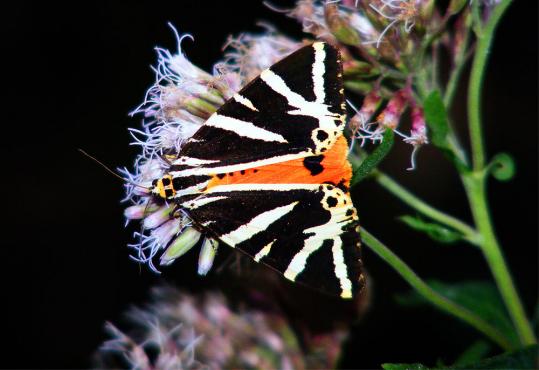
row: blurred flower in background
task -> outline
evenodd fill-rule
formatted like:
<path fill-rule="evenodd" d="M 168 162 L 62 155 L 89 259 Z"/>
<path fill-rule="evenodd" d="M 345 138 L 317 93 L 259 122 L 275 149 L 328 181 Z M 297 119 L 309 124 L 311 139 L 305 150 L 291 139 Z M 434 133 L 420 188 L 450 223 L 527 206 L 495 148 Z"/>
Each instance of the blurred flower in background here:
<path fill-rule="evenodd" d="M 298 339 L 283 315 L 279 313 L 245 308 L 232 308 L 222 294 L 214 292 L 197 295 L 183 293 L 169 287 L 161 287 L 153 290 L 152 303 L 143 309 L 138 308 L 132 309 L 127 314 L 131 327 L 126 331 L 122 331 L 112 324 L 107 324 L 107 331 L 112 338 L 103 344 L 96 355 L 96 365 L 100 368 L 171 369 L 217 369 L 230 368 L 253 369 L 326 369 L 335 367 L 345 335 L 344 331 L 336 330 L 314 336 L 307 341 Z"/>

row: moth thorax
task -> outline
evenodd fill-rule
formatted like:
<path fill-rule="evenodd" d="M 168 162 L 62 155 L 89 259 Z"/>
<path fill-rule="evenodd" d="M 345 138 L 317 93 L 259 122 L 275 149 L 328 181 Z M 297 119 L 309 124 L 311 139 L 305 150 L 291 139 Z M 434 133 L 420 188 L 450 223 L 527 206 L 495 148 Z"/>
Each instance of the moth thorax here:
<path fill-rule="evenodd" d="M 172 176 L 168 175 L 164 175 L 162 178 L 154 180 L 152 183 L 152 187 L 151 192 L 156 196 L 160 197 L 164 199 L 172 199 L 175 195 L 175 191 L 172 180 Z"/>

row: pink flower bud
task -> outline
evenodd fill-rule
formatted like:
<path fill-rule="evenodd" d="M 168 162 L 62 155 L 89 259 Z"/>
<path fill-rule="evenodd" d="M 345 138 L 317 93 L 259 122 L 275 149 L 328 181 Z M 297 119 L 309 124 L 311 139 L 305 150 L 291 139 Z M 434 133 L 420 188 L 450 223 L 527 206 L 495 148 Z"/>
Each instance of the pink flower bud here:
<path fill-rule="evenodd" d="M 419 148 L 424 144 L 428 143 L 426 122 L 424 116 L 423 110 L 418 106 L 414 103 L 412 107 L 411 116 L 412 121 L 412 125 L 410 137 L 405 138 L 404 141 L 409 144 L 413 145 L 414 148 L 412 152 L 411 159 L 411 167 L 407 170 L 411 170 L 415 169 L 415 157 Z"/>
<path fill-rule="evenodd" d="M 156 240 L 159 245 L 163 247 L 179 232 L 181 227 L 181 223 L 179 219 L 173 219 L 168 221 L 156 228 L 156 229 L 152 230 L 151 234 Z"/>
<path fill-rule="evenodd" d="M 405 90 L 401 90 L 396 92 L 389 102 L 384 110 L 377 118 L 377 122 L 384 128 L 388 128 L 393 130 L 397 128 L 402 114 L 406 107 L 408 94 Z"/>
<path fill-rule="evenodd" d="M 366 96 L 364 100 L 361 108 L 359 114 L 363 115 L 367 120 L 370 119 L 380 104 L 381 98 L 377 89 L 375 89 Z"/>
<path fill-rule="evenodd" d="M 124 215 L 127 219 L 131 220 L 136 219 L 141 219 L 143 218 L 145 214 L 145 210 L 146 206 L 144 205 L 136 205 L 128 207 L 124 211 Z"/>
<path fill-rule="evenodd" d="M 370 125 L 370 120 L 373 115 L 381 102 L 381 98 L 377 89 L 375 89 L 368 94 L 364 99 L 361 108 L 351 119 L 349 124 L 351 128 L 354 133 L 359 133 L 359 131 L 367 131 Z"/>
<path fill-rule="evenodd" d="M 165 222 L 170 219 L 170 214 L 173 208 L 168 206 L 164 206 L 159 209 L 145 218 L 144 221 L 144 227 L 148 229 L 153 229 L 157 227 Z"/>
<path fill-rule="evenodd" d="M 428 142 L 427 135 L 427 131 L 426 124 L 423 111 L 420 107 L 414 106 L 411 113 L 412 123 L 411 136 L 414 140 L 414 145 L 420 145 L 424 144 Z"/>

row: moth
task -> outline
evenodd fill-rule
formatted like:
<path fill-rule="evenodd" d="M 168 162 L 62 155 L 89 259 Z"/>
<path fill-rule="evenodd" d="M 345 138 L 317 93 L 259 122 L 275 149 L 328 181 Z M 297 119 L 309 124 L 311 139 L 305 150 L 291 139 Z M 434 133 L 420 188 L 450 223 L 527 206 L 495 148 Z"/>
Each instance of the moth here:
<path fill-rule="evenodd" d="M 327 43 L 317 42 L 302 48 L 265 70 L 218 109 L 184 145 L 163 177 L 154 181 L 150 190 L 152 195 L 173 204 L 187 214 L 199 231 L 278 271 L 288 279 L 343 298 L 352 298 L 364 285 L 360 247 L 358 216 L 348 192 L 353 169 L 347 159 L 348 144 L 343 132 L 346 116 L 342 74 L 342 64 L 338 50 Z"/>

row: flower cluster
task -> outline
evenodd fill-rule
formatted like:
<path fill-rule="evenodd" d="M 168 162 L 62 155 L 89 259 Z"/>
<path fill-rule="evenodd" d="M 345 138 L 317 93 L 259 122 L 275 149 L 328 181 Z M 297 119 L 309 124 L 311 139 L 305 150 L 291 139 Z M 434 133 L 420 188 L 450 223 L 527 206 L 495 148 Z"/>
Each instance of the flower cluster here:
<path fill-rule="evenodd" d="M 308 349 L 302 349 L 295 334 L 281 315 L 257 310 L 235 310 L 231 308 L 224 297 L 217 293 L 208 293 L 202 296 L 195 296 L 179 292 L 171 288 L 158 288 L 153 291 L 154 303 L 145 309 L 132 309 L 128 315 L 132 328 L 127 335 L 109 322 L 106 328 L 112 338 L 104 343 L 97 354 L 98 368 L 118 368 L 127 367 L 139 369 L 219 369 L 231 368 L 272 369 L 292 369 L 333 368 L 340 353 L 340 346 L 344 338 L 343 332 L 338 331 L 320 335 L 309 343 Z"/>
<path fill-rule="evenodd" d="M 408 135 L 399 129 L 401 119 L 410 107 L 420 107 L 417 95 L 411 87 L 410 70 L 424 34 L 427 27 L 433 27 L 434 11 L 434 0 L 387 0 L 331 2 L 327 1 L 301 0 L 287 14 L 302 23 L 304 31 L 339 46 L 343 59 L 345 86 L 350 91 L 364 95 L 362 106 L 358 110 L 352 101 L 348 101 L 355 114 L 351 117 L 349 125 L 354 139 L 358 139 L 362 145 L 369 141 L 376 143 L 382 141 L 384 132 L 389 129 L 393 131 L 414 147 L 411 168 L 415 167 L 414 155 L 419 147 L 428 142 L 425 122 L 421 109 L 414 109 L 414 123 Z"/>

